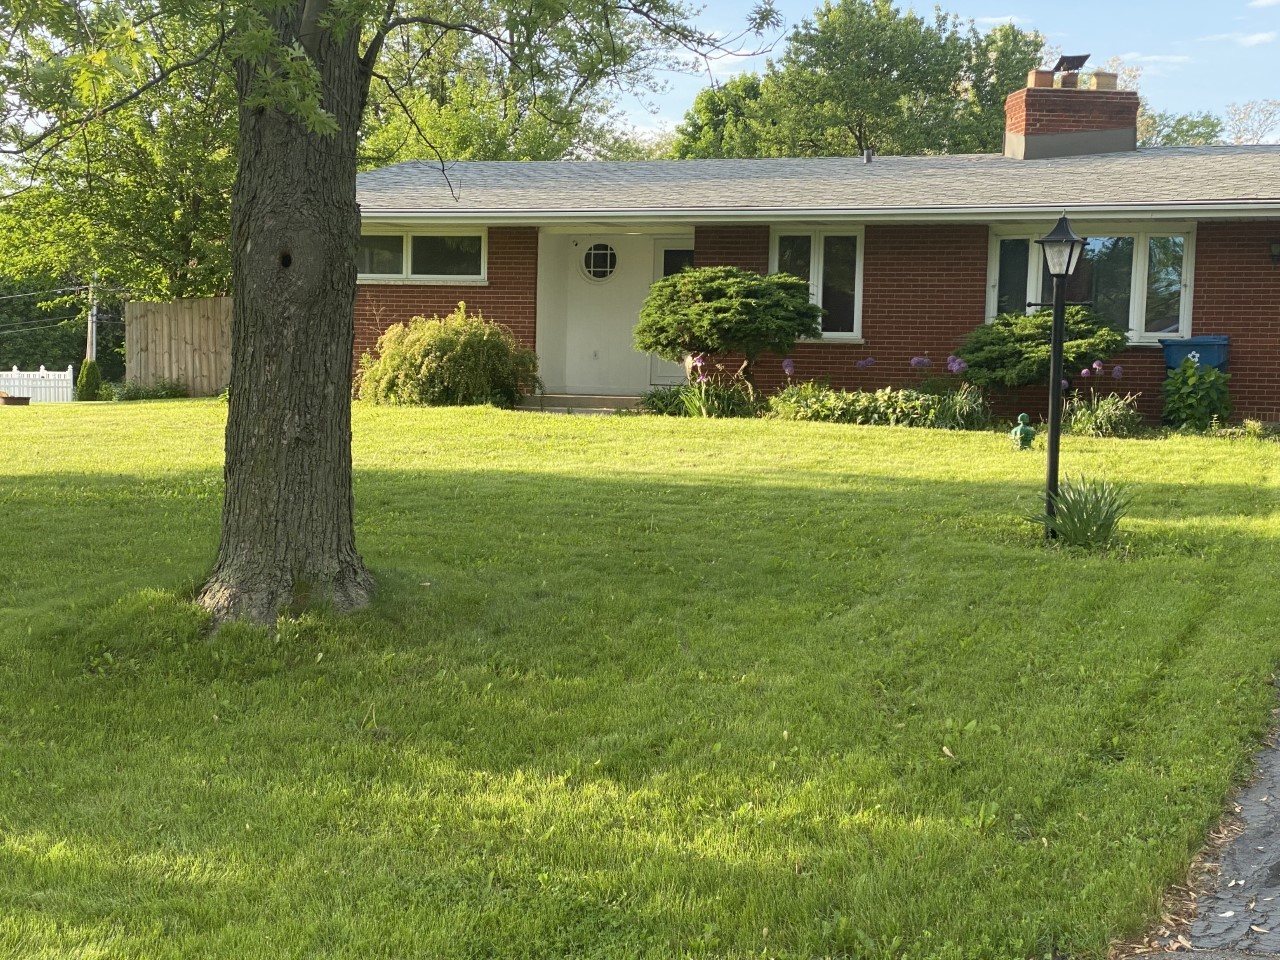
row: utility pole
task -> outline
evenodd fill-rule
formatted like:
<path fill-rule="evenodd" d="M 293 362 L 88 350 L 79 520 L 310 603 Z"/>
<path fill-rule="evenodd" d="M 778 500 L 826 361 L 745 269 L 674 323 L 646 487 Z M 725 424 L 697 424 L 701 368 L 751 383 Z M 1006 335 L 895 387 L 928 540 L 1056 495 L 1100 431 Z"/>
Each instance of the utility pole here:
<path fill-rule="evenodd" d="M 97 331 L 97 301 L 95 284 L 96 272 L 91 278 L 89 286 L 89 313 L 85 359 L 91 361 L 96 361 Z"/>

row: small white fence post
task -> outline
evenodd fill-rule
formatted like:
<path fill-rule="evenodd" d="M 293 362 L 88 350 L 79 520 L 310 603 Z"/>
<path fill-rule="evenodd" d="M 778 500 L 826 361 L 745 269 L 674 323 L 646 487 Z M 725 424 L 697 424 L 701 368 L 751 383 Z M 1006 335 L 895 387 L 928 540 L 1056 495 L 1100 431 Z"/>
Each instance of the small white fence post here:
<path fill-rule="evenodd" d="M 20 372 L 16 366 L 10 372 L 0 372 L 0 390 L 17 397 L 29 397 L 32 402 L 70 402 L 74 400 L 74 385 L 73 366 L 69 365 L 65 372 L 49 372 L 42 365 L 37 372 Z"/>

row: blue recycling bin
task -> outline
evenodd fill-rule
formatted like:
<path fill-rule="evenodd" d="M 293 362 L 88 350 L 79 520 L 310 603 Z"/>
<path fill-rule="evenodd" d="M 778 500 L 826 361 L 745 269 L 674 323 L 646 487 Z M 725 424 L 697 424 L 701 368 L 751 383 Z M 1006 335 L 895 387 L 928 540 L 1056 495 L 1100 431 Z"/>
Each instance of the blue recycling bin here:
<path fill-rule="evenodd" d="M 1207 335 L 1184 338 L 1159 340 L 1164 352 L 1165 364 L 1168 369 L 1176 369 L 1193 351 L 1198 354 L 1200 364 L 1214 367 L 1225 373 L 1229 365 L 1230 337 L 1225 335 Z"/>

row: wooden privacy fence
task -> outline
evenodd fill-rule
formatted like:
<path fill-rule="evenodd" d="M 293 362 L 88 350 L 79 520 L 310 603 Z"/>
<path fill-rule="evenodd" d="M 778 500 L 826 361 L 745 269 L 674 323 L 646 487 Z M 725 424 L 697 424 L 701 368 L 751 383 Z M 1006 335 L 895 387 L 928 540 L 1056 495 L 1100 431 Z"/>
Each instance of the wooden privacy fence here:
<path fill-rule="evenodd" d="M 148 386 L 161 379 L 182 381 L 192 396 L 205 396 L 219 393 L 229 384 L 231 365 L 231 331 L 232 299 L 228 297 L 176 300 L 168 303 L 126 303 L 125 311 L 126 377 Z"/>
<path fill-rule="evenodd" d="M 0 371 L 0 390 L 14 397 L 28 397 L 33 402 L 70 402 L 74 400 L 74 388 L 73 369 L 71 365 L 64 371 L 47 371 L 42 365 L 37 372 L 22 372 L 15 366 L 10 372 Z"/>

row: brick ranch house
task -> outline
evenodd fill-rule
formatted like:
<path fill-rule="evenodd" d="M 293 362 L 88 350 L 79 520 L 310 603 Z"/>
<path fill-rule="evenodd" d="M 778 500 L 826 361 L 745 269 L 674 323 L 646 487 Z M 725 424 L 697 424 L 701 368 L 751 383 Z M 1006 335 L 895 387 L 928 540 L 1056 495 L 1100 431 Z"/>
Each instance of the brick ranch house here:
<path fill-rule="evenodd" d="M 443 315 L 461 301 L 506 325 L 538 352 L 547 393 L 630 395 L 684 379 L 681 367 L 635 351 L 631 339 L 641 304 L 653 279 L 688 265 L 735 265 L 763 272 L 782 270 L 810 279 L 814 298 L 826 311 L 822 339 L 799 344 L 792 355 L 798 379 L 823 378 L 838 386 L 871 388 L 920 382 L 910 358 L 928 355 L 938 369 L 970 330 L 1000 312 L 1020 310 L 1051 295 L 1035 238 L 1045 234 L 1064 210 L 1089 245 L 1068 289 L 1068 300 L 1086 300 L 1128 332 L 1130 347 L 1116 360 L 1127 370 L 1121 389 L 1141 391 L 1147 414 L 1157 414 L 1164 365 L 1158 339 L 1222 333 L 1231 337 L 1231 387 L 1237 415 L 1280 421 L 1280 146 L 1136 148 L 1137 94 L 1117 90 L 1053 88 L 1038 71 L 1028 87 L 1009 96 L 1003 155 L 626 162 L 460 162 L 446 167 L 413 161 L 360 174 L 357 187 L 362 219 L 355 353 L 371 352 L 384 328 L 417 315 Z M 766 388 L 781 380 L 780 364 L 765 360 L 757 377 Z M 1037 411 L 1044 399 L 1031 391 L 1005 401 Z"/>

